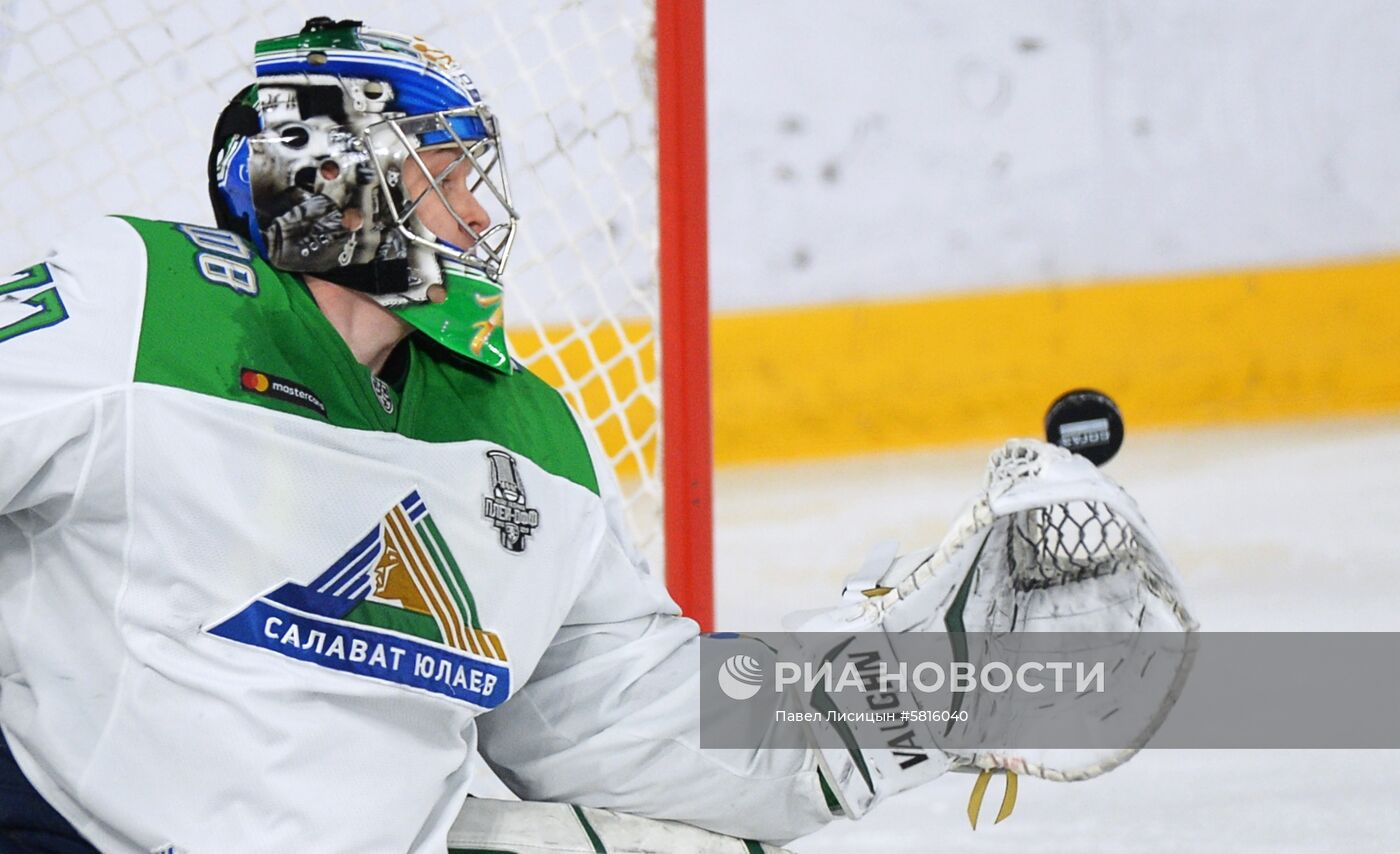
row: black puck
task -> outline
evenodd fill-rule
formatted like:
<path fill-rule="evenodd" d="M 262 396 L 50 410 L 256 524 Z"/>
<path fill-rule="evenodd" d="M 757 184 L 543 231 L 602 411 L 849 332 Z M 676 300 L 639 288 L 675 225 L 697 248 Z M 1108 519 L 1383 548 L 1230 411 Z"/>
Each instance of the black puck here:
<path fill-rule="evenodd" d="M 1120 410 L 1113 400 L 1101 392 L 1091 389 L 1076 389 L 1059 396 L 1047 410 L 1044 421 L 1046 439 L 1051 443 L 1067 449 L 1088 459 L 1096 465 L 1102 465 L 1110 460 L 1120 448 L 1124 437 L 1124 427 Z"/>

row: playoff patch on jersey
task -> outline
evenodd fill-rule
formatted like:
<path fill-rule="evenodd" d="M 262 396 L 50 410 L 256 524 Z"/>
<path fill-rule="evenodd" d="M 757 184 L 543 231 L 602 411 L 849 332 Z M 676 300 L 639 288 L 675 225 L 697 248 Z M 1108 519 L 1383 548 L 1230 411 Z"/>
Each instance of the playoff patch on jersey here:
<path fill-rule="evenodd" d="M 417 490 L 398 503 L 358 542 L 315 579 L 304 585 L 289 581 L 265 593 L 233 615 L 205 631 L 218 637 L 262 648 L 315 665 L 413 687 L 489 709 L 501 704 L 510 693 L 510 669 L 503 643 L 497 634 L 482 628 L 471 591 Z"/>
<path fill-rule="evenodd" d="M 499 450 L 487 451 L 492 481 L 492 492 L 484 497 L 484 514 L 497 530 L 501 546 L 510 552 L 520 553 L 525 550 L 527 538 L 540 523 L 539 510 L 527 506 L 525 493 L 515 459 L 509 453 Z"/>

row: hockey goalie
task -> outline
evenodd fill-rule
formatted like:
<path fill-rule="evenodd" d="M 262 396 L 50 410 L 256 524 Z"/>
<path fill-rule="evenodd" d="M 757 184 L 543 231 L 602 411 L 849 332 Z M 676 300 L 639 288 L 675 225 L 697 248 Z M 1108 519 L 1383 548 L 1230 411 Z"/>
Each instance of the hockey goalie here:
<path fill-rule="evenodd" d="M 217 123 L 207 174 L 218 228 L 113 216 L 74 229 L 50 255 L 0 282 L 0 834 L 4 851 L 133 852 L 755 851 L 786 843 L 838 817 L 861 818 L 891 796 L 952 772 L 992 773 L 1068 781 L 1108 772 L 1146 742 L 1181 688 L 1190 655 L 1148 668 L 1133 693 L 1146 711 L 1110 745 L 1032 743 L 1027 718 L 972 692 L 964 704 L 976 726 L 923 725 L 902 757 L 863 738 L 862 725 L 815 721 L 797 735 L 719 751 L 702 745 L 701 639 L 639 557 L 626 532 L 610 469 L 559 394 L 512 361 L 502 329 L 503 282 L 518 227 L 496 120 L 453 57 L 423 41 L 324 18 L 256 46 L 256 79 L 230 102 Z M 1136 667 L 1146 633 L 1189 636 L 1193 626 L 1175 573 L 1131 499 L 1087 460 L 1026 440 L 999 450 L 966 512 L 938 548 L 873 557 L 828 611 L 797 617 L 793 636 L 850 635 L 828 659 L 897 654 L 904 640 L 930 635 L 1014 639 L 1055 632 L 1097 632 L 1116 639 L 1103 654 Z M 1069 698 L 1045 707 L 1029 722 L 1052 726 L 1106 714 L 1103 698 Z M 523 802 L 468 798 L 478 752 Z M 809 711 L 810 695 L 785 693 L 780 701 L 793 716 Z M 912 693 L 901 708 L 929 711 Z"/>

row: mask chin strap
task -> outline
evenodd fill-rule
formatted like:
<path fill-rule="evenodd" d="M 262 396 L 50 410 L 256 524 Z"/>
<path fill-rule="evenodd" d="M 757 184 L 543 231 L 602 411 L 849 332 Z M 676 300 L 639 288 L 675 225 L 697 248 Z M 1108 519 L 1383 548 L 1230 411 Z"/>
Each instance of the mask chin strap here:
<path fill-rule="evenodd" d="M 310 274 L 316 277 L 374 296 L 404 293 L 408 288 L 408 259 L 396 259 L 394 260 L 377 260 L 366 263 L 337 268 Z"/>

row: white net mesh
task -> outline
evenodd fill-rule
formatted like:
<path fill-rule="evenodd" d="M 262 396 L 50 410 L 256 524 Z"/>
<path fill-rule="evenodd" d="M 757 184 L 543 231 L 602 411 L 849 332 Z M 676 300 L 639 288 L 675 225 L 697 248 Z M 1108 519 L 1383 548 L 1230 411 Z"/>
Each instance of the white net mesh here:
<path fill-rule="evenodd" d="M 657 467 L 660 403 L 657 374 L 656 171 L 652 0 L 422 0 L 415 2 L 306 3 L 301 0 L 108 0 L 0 0 L 0 234 L 0 270 L 16 269 L 37 259 L 72 224 L 107 212 L 212 224 L 203 175 L 213 123 L 225 102 L 249 81 L 255 40 L 295 32 L 309 16 L 354 17 L 381 29 L 417 34 L 458 56 L 499 118 L 522 226 L 507 285 L 507 330 L 518 359 L 565 392 L 593 424 L 622 478 L 635 530 L 647 553 L 659 567 L 661 491 Z"/>

